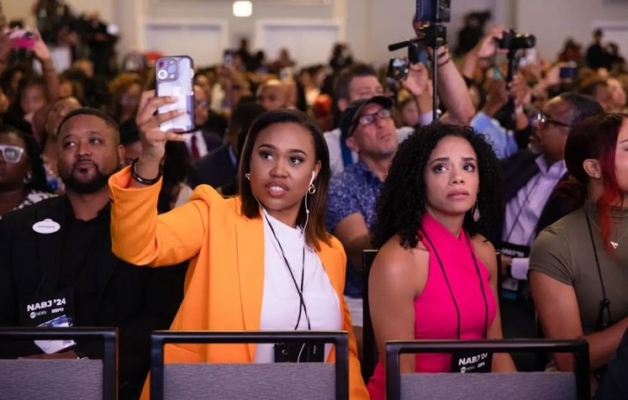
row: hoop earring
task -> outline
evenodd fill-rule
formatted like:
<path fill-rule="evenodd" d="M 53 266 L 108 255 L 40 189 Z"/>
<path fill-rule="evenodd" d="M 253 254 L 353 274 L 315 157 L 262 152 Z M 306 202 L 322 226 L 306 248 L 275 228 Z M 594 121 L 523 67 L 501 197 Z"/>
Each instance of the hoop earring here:
<path fill-rule="evenodd" d="M 251 174 L 249 173 L 245 173 L 245 178 L 250 181 L 251 177 Z"/>
<path fill-rule="evenodd" d="M 315 194 L 316 192 L 316 188 L 314 184 L 313 183 L 309 185 L 308 189 L 308 193 L 311 195 Z"/>

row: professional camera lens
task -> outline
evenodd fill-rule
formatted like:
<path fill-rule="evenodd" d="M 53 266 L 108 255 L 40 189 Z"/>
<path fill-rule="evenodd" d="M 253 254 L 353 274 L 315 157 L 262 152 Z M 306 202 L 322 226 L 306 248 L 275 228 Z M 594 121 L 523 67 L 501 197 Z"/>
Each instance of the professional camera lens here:
<path fill-rule="evenodd" d="M 158 71 L 157 75 L 158 79 L 163 80 L 167 78 L 168 76 L 168 72 L 166 70 L 162 69 Z"/>

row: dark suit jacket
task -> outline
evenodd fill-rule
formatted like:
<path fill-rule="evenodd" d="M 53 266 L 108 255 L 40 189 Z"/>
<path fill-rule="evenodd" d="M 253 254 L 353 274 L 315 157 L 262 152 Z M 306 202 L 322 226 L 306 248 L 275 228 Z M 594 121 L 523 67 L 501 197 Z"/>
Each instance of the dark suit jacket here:
<path fill-rule="evenodd" d="M 193 165 L 188 181 L 193 188 L 201 184 L 206 184 L 216 188 L 234 183 L 237 172 L 237 165 L 234 165 L 230 154 L 228 143 L 224 145 L 196 161 Z"/>
<path fill-rule="evenodd" d="M 539 156 L 526 149 L 502 161 L 503 196 L 504 204 L 508 204 L 529 181 L 539 173 L 539 168 L 535 160 Z M 568 200 L 559 194 L 555 188 L 544 207 L 536 227 L 537 234 L 546 227 L 550 225 L 569 213 L 573 210 Z M 498 228 L 494 234 L 493 243 L 501 243 L 503 232 L 503 222 Z M 560 183 L 568 178 L 568 173 L 561 178 Z"/>
<path fill-rule="evenodd" d="M 54 292 L 63 286 L 74 288 L 75 326 L 119 327 L 119 365 L 121 396 L 125 385 L 140 387 L 149 367 L 150 330 L 167 329 L 182 299 L 182 290 L 185 270 L 179 267 L 154 269 L 136 267 L 115 257 L 111 251 L 110 214 L 108 205 L 98 216 L 106 228 L 97 231 L 93 240 L 92 253 L 86 257 L 83 269 L 70 278 L 75 282 L 63 282 L 63 272 L 64 234 L 68 219 L 72 217 L 69 200 L 64 196 L 46 200 L 18 211 L 6 214 L 0 222 L 0 326 L 19 326 L 18 304 L 21 297 Z M 0 358 L 10 358 L 43 353 L 31 340 L 25 342 L 0 344 Z M 60 230 L 50 234 L 36 233 L 33 229 L 34 223 L 50 219 L 60 224 Z M 102 343 L 79 342 L 77 347 L 91 358 L 102 357 Z"/>

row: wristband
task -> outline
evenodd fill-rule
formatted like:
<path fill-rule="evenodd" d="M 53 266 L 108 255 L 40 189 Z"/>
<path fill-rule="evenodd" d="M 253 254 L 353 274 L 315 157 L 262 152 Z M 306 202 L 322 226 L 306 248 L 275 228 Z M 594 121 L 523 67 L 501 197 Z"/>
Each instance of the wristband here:
<path fill-rule="evenodd" d="M 161 178 L 163 174 L 163 171 L 161 163 L 160 163 L 159 167 L 159 171 L 156 177 L 151 179 L 144 178 L 139 175 L 137 171 L 137 162 L 139 161 L 139 157 L 133 161 L 131 168 L 131 176 L 138 182 L 145 185 L 152 185 L 158 182 Z"/>

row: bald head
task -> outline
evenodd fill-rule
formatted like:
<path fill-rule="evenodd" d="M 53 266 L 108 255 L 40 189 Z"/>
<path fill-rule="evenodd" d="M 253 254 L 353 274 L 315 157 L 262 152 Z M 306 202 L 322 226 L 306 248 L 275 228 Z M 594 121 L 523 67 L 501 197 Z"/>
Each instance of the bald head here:
<path fill-rule="evenodd" d="M 257 93 L 258 102 L 268 111 L 284 108 L 288 107 L 288 93 L 286 85 L 280 81 L 272 79 L 268 81 L 260 86 Z"/>

